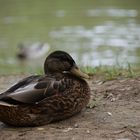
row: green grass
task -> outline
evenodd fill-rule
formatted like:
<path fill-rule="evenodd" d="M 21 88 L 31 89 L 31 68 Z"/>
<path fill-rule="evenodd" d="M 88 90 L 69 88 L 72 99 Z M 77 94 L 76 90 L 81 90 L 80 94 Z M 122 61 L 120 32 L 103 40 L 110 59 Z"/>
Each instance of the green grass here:
<path fill-rule="evenodd" d="M 132 65 L 128 64 L 129 65 L 125 68 L 116 66 L 99 66 L 94 68 L 92 67 L 83 67 L 82 70 L 86 73 L 87 73 L 92 76 L 97 75 L 103 76 L 105 80 L 111 80 L 116 79 L 122 77 L 131 78 L 135 77 L 140 76 L 140 68 L 135 68 L 130 66 Z"/>
<path fill-rule="evenodd" d="M 131 78 L 140 76 L 140 68 L 136 68 L 132 66 L 128 63 L 127 67 L 124 68 L 118 65 L 116 66 L 103 66 L 101 65 L 97 67 L 93 67 L 89 66 L 85 67 L 81 67 L 82 71 L 86 73 L 87 73 L 92 76 L 96 75 L 97 76 L 101 76 L 106 80 L 111 80 L 116 79 L 122 77 L 127 77 Z M 11 64 L 12 65 L 8 65 L 2 64 L 4 65 L 1 65 L 0 71 L 0 75 L 12 75 L 27 74 L 31 75 L 38 74 L 40 75 L 44 73 L 42 67 L 36 66 L 34 67 L 24 65 L 26 66 L 13 65 Z"/>

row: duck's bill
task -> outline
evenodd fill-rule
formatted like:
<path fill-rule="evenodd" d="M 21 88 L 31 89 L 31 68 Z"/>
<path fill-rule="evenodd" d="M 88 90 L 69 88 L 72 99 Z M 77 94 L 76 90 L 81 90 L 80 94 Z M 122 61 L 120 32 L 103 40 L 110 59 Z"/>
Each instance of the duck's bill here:
<path fill-rule="evenodd" d="M 85 73 L 84 73 L 76 66 L 74 66 L 70 71 L 73 75 L 84 78 L 87 78 L 88 80 L 89 76 Z"/>

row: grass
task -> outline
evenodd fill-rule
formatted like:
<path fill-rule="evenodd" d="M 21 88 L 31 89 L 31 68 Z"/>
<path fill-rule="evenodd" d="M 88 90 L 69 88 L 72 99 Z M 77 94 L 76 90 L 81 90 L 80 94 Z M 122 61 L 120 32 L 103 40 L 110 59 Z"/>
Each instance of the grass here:
<path fill-rule="evenodd" d="M 140 76 L 140 68 L 135 68 L 128 63 L 127 65 L 128 66 L 124 68 L 118 65 L 116 66 L 103 66 L 101 65 L 97 67 L 92 67 L 88 66 L 86 67 L 81 67 L 82 71 L 85 71 L 83 72 L 87 73 L 92 76 L 93 75 L 103 76 L 105 80 L 111 80 L 116 79 L 120 77 L 131 77 L 129 78 Z M 0 74 L 1 75 L 11 75 L 15 74 L 13 75 L 26 74 L 32 75 L 35 74 L 43 74 L 43 70 L 42 67 L 36 66 L 35 67 L 27 66 L 26 65 L 21 67 L 22 66 L 16 65 L 12 65 L 12 64 L 10 65 L 1 65 Z"/>
<path fill-rule="evenodd" d="M 83 67 L 82 70 L 90 75 L 99 75 L 104 77 L 106 81 L 107 80 L 111 80 L 116 79 L 120 77 L 124 77 L 129 78 L 127 77 L 131 78 L 135 77 L 140 76 L 140 69 L 138 68 L 136 68 L 132 67 L 128 62 L 128 66 L 126 68 L 115 66 L 99 66 L 94 68 L 92 67 Z"/>

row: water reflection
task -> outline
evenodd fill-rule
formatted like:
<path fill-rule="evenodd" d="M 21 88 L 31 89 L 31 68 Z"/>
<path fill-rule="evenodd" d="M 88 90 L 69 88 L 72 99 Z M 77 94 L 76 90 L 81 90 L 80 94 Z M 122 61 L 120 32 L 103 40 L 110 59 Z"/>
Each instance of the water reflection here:
<path fill-rule="evenodd" d="M 103 8 L 98 8 L 100 9 L 89 9 L 87 12 L 87 16 L 93 17 L 96 16 L 103 16 L 118 17 L 135 17 L 139 14 L 138 13 L 137 11 L 132 9 L 128 10 L 124 9 L 108 8 L 107 9 Z"/>
<path fill-rule="evenodd" d="M 8 24 L 21 23 L 28 22 L 29 21 L 28 17 L 24 16 L 15 16 L 17 17 L 13 16 L 7 16 L 3 18 L 2 21 L 4 24 Z"/>
<path fill-rule="evenodd" d="M 56 17 L 64 17 L 66 13 L 65 10 L 58 10 L 56 13 Z"/>
<path fill-rule="evenodd" d="M 121 65 L 123 65 L 128 62 L 133 63 L 137 62 L 137 57 L 139 57 L 140 56 L 135 56 L 135 52 L 136 48 L 139 48 L 140 40 L 140 25 L 136 24 L 133 20 L 129 20 L 125 25 L 123 24 L 118 24 L 114 22 L 107 22 L 101 25 L 95 26 L 96 27 L 87 28 L 81 25 L 82 26 L 66 26 L 61 28 L 61 29 L 50 32 L 50 36 L 56 40 L 59 40 L 59 45 L 62 46 L 66 46 L 67 48 L 71 48 L 71 51 L 74 51 L 76 47 L 77 48 L 82 48 L 86 50 L 82 55 L 83 56 L 80 60 L 81 64 L 87 65 L 88 64 L 93 66 L 102 65 L 114 65 L 119 62 L 120 64 L 125 63 Z M 78 59 L 75 53 L 74 56 Z"/>

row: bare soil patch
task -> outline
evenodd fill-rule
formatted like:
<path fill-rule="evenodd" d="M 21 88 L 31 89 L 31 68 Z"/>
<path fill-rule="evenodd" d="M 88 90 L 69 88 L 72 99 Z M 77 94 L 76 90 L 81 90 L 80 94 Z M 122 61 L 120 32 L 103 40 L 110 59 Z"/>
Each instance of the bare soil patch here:
<path fill-rule="evenodd" d="M 115 80 L 103 82 L 101 78 L 94 76 L 88 82 L 91 88 L 91 99 L 88 107 L 79 114 L 69 119 L 62 121 L 43 126 L 38 127 L 18 128 L 7 126 L 0 122 L 0 140 L 46 140 L 87 140 L 139 140 L 140 138 L 140 77 L 134 78 L 122 78 Z M 26 75 L 20 76 L 0 76 L 0 92 L 4 91 L 9 86 L 25 76 Z"/>

